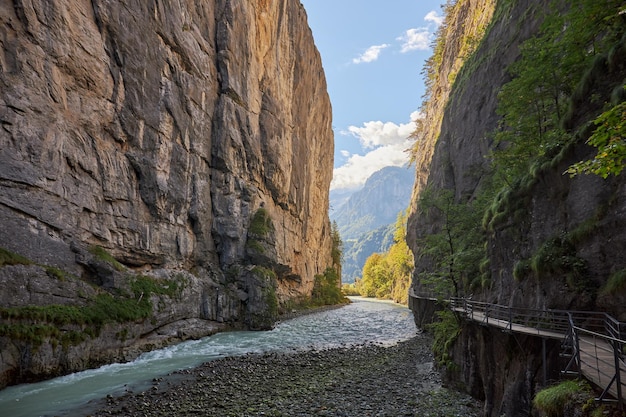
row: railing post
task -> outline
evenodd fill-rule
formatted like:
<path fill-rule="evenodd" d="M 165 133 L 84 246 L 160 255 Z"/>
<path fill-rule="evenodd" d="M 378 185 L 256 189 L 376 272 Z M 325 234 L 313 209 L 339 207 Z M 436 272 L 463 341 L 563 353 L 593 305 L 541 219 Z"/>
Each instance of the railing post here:
<path fill-rule="evenodd" d="M 543 377 L 543 381 L 544 387 L 547 383 L 547 367 L 546 338 L 542 336 L 542 365 Z"/>
<path fill-rule="evenodd" d="M 509 329 L 512 333 L 512 309 L 509 305 L 508 309 L 509 311 Z"/>
<path fill-rule="evenodd" d="M 573 320 L 570 313 L 570 321 L 572 328 L 573 341 L 575 346 L 576 359 L 578 368 L 578 378 L 582 378 L 582 369 L 580 355 L 580 345 L 578 332 L 576 330 L 574 326 Z"/>
<path fill-rule="evenodd" d="M 620 348 L 620 344 L 618 340 L 614 340 L 612 344 L 613 344 L 614 355 L 615 371 L 615 381 L 617 385 L 617 399 L 619 404 L 620 410 L 622 406 L 622 395 L 621 376 L 620 351 L 619 353 Z"/>
<path fill-rule="evenodd" d="M 489 323 L 489 304 L 485 306 L 485 321 L 488 326 Z"/>

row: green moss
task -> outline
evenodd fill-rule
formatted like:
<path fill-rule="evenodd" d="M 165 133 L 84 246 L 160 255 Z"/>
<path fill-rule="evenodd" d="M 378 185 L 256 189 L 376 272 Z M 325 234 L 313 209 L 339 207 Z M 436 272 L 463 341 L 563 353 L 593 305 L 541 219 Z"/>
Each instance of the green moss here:
<path fill-rule="evenodd" d="M 180 297 L 183 287 L 182 283 L 175 280 L 167 280 L 157 279 L 141 275 L 138 275 L 131 281 L 130 286 L 136 298 L 143 296 L 148 297 L 152 295 L 160 295 L 167 296 L 171 298 L 176 298 Z"/>
<path fill-rule="evenodd" d="M 7 265 L 29 265 L 34 263 L 25 257 L 18 254 L 10 251 L 1 247 L 0 248 L 0 267 Z"/>
<path fill-rule="evenodd" d="M 530 175 L 528 175 L 519 179 L 509 187 L 505 187 L 496 194 L 493 198 L 491 204 L 485 211 L 482 222 L 484 230 L 494 231 L 500 226 L 507 224 L 508 221 L 522 221 L 524 216 L 520 216 L 520 213 L 526 213 L 529 202 L 532 195 L 532 190 L 537 180 Z"/>
<path fill-rule="evenodd" d="M 99 259 L 110 264 L 118 271 L 124 271 L 126 268 L 119 262 L 110 254 L 103 248 L 99 246 L 92 246 L 89 251 L 95 256 Z"/>
<path fill-rule="evenodd" d="M 621 269 L 611 275 L 600 291 L 600 295 L 614 295 L 622 293 L 626 290 L 626 269 Z"/>
<path fill-rule="evenodd" d="M 271 285 L 266 287 L 264 291 L 265 300 L 267 307 L 267 313 L 270 317 L 275 318 L 278 316 L 278 311 L 279 307 L 278 300 L 275 287 Z"/>
<path fill-rule="evenodd" d="M 276 280 L 277 278 L 275 271 L 272 270 L 268 268 L 260 266 L 255 266 L 252 270 L 253 273 L 259 278 L 266 281 L 269 280 Z"/>
<path fill-rule="evenodd" d="M 42 345 L 45 340 L 49 338 L 57 338 L 60 333 L 57 327 L 51 325 L 37 324 L 33 324 L 31 325 L 19 323 L 15 324 L 8 324 L 4 323 L 0 325 L 0 337 L 7 337 L 13 340 L 17 340 L 30 343 L 36 348 Z"/>
<path fill-rule="evenodd" d="M 577 256 L 575 247 L 566 234 L 557 236 L 547 240 L 530 260 L 530 264 L 533 271 L 539 278 L 549 274 L 564 273 L 574 277 L 582 276 L 586 269 L 586 265 L 585 261 Z"/>
<path fill-rule="evenodd" d="M 254 239 L 248 239 L 246 243 L 246 248 L 251 250 L 256 253 L 261 254 L 265 252 L 265 249 L 262 244 L 258 241 Z"/>

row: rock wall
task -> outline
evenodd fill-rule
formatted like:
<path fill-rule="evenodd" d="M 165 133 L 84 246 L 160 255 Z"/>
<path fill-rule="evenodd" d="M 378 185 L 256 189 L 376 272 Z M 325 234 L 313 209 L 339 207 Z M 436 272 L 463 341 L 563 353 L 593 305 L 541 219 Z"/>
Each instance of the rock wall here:
<path fill-rule="evenodd" d="M 333 141 L 330 104 L 320 57 L 315 47 L 302 4 L 296 0 L 259 1 L 223 0 L 208 2 L 23 0 L 1 3 L 0 9 L 0 246 L 38 265 L 20 265 L 19 273 L 0 267 L 4 294 L 20 291 L 27 281 L 36 279 L 40 293 L 36 298 L 28 288 L 22 304 L 9 303 L 4 296 L 2 306 L 18 308 L 23 305 L 83 302 L 78 294 L 87 291 L 82 283 L 69 284 L 41 271 L 55 267 L 73 280 L 95 283 L 98 291 L 120 287 L 138 273 L 170 279 L 180 272 L 188 277 L 184 298 L 166 300 L 168 305 L 185 305 L 184 312 L 161 315 L 137 335 L 179 320 L 198 318 L 266 328 L 275 316 L 274 304 L 310 295 L 315 277 L 332 264 L 328 198 L 332 169 Z M 20 366 L 19 374 L 28 371 L 28 363 L 17 364 L 15 341 L 1 337 L 2 371 Z M 261 210 L 270 225 L 264 236 L 249 236 L 252 219 Z M 92 254 L 99 247 L 121 264 L 123 272 L 117 271 Z M 79 356 L 106 361 L 95 346 Z M 67 295 L 62 302 L 52 295 L 55 286 Z M 75 369 L 59 367 L 47 374 Z"/>
<path fill-rule="evenodd" d="M 625 174 L 605 180 L 599 177 L 583 175 L 573 178 L 563 174 L 572 163 L 592 157 L 596 151 L 586 146 L 584 138 L 563 149 L 560 155 L 537 171 L 522 193 L 513 197 L 521 209 L 486 231 L 488 285 L 466 292 L 475 299 L 515 307 L 606 311 L 621 320 L 625 319 L 624 290 L 608 295 L 599 291 L 613 273 L 625 269 L 626 259 L 623 254 L 626 224 Z M 457 204 L 472 201 L 489 179 L 489 158 L 494 146 L 492 138 L 500 120 L 496 110 L 500 87 L 511 79 L 506 69 L 519 58 L 519 44 L 537 33 L 550 1 L 518 0 L 500 3 L 488 30 L 467 66 L 460 70 L 442 113 L 441 127 L 433 136 L 425 136 L 419 144 L 422 155 L 433 155 L 419 162 L 407 233 L 407 241 L 415 254 L 416 264 L 412 287 L 417 294 L 423 289 L 419 274 L 433 267 L 425 257 L 420 256 L 419 238 L 442 229 L 441 221 L 420 210 L 418 202 L 422 189 L 452 190 Z M 446 370 L 449 382 L 460 386 L 485 401 L 485 416 L 528 416 L 533 395 L 547 383 L 543 376 L 541 339 L 520 338 L 465 323 L 450 353 L 458 368 Z M 573 279 L 566 269 L 551 271 L 540 276 L 515 276 L 514 271 L 521 261 L 526 261 L 565 235 L 577 237 L 568 251 L 586 266 L 584 274 Z M 582 102 L 572 104 L 574 112 L 570 128 L 572 133 L 598 115 L 602 109 L 598 102 L 607 103 L 612 90 L 623 83 L 626 70 L 623 65 L 614 65 L 602 73 L 602 77 L 588 82 L 589 90 Z M 547 361 L 548 379 L 557 379 L 559 369 L 558 346 L 548 346 Z M 413 302 L 417 320 L 422 324 L 433 320 L 434 308 Z M 466 30 L 464 20 L 458 20 L 447 29 L 461 33 Z M 451 67 L 455 53 L 443 58 L 443 67 Z M 482 2 L 464 1 L 468 8 Z M 594 94 L 601 99 L 595 103 L 590 99 Z"/>

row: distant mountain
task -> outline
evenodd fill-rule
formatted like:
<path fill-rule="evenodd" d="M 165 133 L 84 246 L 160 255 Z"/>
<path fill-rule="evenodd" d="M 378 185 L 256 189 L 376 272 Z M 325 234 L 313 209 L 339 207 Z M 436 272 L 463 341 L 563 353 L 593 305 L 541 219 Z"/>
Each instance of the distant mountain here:
<path fill-rule="evenodd" d="M 330 197 L 331 210 L 330 219 L 336 222 L 344 245 L 344 260 L 342 270 L 342 282 L 353 282 L 355 278 L 360 277 L 362 268 L 367 258 L 373 253 L 386 251 L 392 245 L 394 227 L 398 214 L 408 208 L 415 176 L 414 167 L 387 167 L 374 173 L 366 182 L 362 189 L 351 193 L 347 192 L 331 192 Z"/>

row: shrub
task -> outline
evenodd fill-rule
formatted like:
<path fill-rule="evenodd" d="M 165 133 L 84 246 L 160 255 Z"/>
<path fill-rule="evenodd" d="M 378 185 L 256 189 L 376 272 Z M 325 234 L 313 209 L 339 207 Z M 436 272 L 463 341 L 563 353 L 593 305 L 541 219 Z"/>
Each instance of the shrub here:
<path fill-rule="evenodd" d="M 263 237 L 265 236 L 273 230 L 273 226 L 270 215 L 266 209 L 261 207 L 255 213 L 251 221 L 248 231 L 251 234 Z"/>
<path fill-rule="evenodd" d="M 453 369 L 458 366 L 453 362 L 450 354 L 450 350 L 461 332 L 461 326 L 454 312 L 447 310 L 443 310 L 436 313 L 438 320 L 428 325 L 427 329 L 433 332 L 433 353 L 438 365 L 447 367 Z"/>

